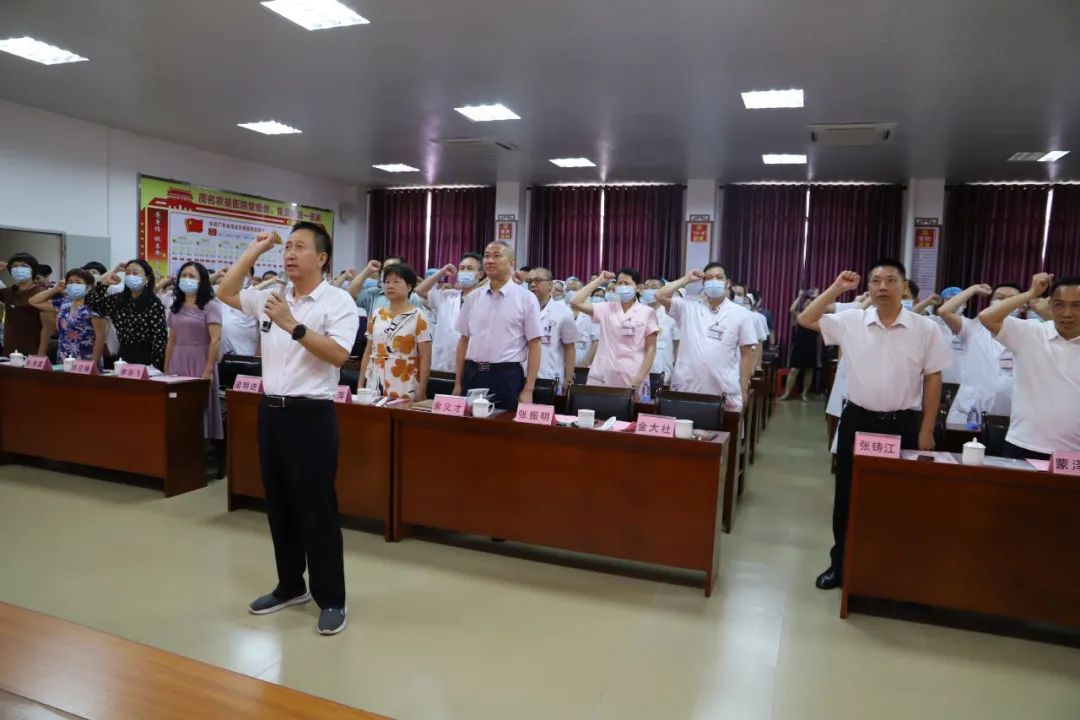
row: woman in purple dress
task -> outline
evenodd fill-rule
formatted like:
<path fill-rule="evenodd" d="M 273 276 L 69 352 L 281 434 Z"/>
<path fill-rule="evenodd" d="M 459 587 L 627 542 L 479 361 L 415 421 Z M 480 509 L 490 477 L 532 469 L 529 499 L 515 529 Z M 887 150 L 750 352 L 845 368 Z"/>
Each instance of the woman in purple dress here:
<path fill-rule="evenodd" d="M 209 398 L 204 418 L 205 438 L 215 442 L 215 449 L 223 437 L 223 426 L 220 408 L 217 375 L 217 360 L 221 334 L 222 312 L 220 302 L 214 299 L 208 271 L 201 263 L 187 262 L 181 268 L 174 291 L 174 299 L 167 313 L 168 337 L 165 356 L 166 374 L 200 378 L 210 380 Z"/>

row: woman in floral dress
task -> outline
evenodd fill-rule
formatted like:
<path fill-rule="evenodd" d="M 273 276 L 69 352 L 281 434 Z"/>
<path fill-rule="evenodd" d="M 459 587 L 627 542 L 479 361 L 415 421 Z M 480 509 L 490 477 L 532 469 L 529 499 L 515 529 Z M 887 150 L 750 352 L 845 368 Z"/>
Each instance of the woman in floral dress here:
<path fill-rule="evenodd" d="M 368 340 L 361 364 L 361 375 L 367 388 L 391 399 L 408 399 L 415 402 L 424 401 L 431 360 L 431 330 L 422 310 L 408 301 L 418 282 L 415 272 L 407 264 L 392 264 L 384 269 L 383 289 L 389 304 L 378 309 L 369 320 L 366 335 Z"/>
<path fill-rule="evenodd" d="M 83 300 L 95 283 L 94 278 L 86 269 L 76 268 L 68 271 L 63 282 L 30 298 L 29 303 L 44 315 L 55 314 L 55 324 L 57 331 L 57 363 L 67 358 L 92 361 L 98 365 L 105 345 L 107 321 L 88 308 Z"/>

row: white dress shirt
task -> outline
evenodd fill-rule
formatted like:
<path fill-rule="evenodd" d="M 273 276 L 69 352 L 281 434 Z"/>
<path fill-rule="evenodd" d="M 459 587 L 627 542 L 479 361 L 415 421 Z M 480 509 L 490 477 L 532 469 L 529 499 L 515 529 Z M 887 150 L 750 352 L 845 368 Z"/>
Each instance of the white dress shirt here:
<path fill-rule="evenodd" d="M 959 384 L 963 382 L 963 375 L 966 364 L 965 360 L 967 356 L 967 341 L 962 337 L 962 333 L 955 335 L 942 318 L 936 315 L 930 315 L 930 319 L 935 323 L 953 353 L 954 364 L 942 371 L 942 379 L 943 383 Z M 965 323 L 969 321 L 968 317 L 962 319 Z"/>
<path fill-rule="evenodd" d="M 478 289 L 468 295 L 460 310 L 455 326 L 458 333 L 469 338 L 465 359 L 476 362 L 489 363 L 523 362 L 528 358 L 528 342 L 541 336 L 539 304 L 534 294 L 522 285 L 508 280 L 498 291 L 489 286 Z"/>
<path fill-rule="evenodd" d="M 670 381 L 674 369 L 675 355 L 675 343 L 680 341 L 680 334 L 676 322 L 666 310 L 660 305 L 656 305 L 655 309 L 659 326 L 654 362 L 650 372 L 663 374 L 666 380 Z"/>
<path fill-rule="evenodd" d="M 930 319 L 905 309 L 901 311 L 896 322 L 887 329 L 879 320 L 877 307 L 864 310 L 854 310 L 822 316 L 819 322 L 823 340 L 828 345 L 839 345 L 847 363 L 847 397 L 858 406 L 873 412 L 892 412 L 904 410 L 922 410 L 923 377 L 943 370 L 952 363 L 952 355 L 948 345 L 935 325 Z"/>
<path fill-rule="evenodd" d="M 1005 440 L 1016 446 L 1039 453 L 1050 454 L 1056 451 L 1080 452 L 1080 338 L 1066 340 L 1058 333 L 1054 322 L 1034 323 L 1008 317 L 996 340 L 1013 352 L 1015 359 L 1015 386 L 1010 427 Z"/>
<path fill-rule="evenodd" d="M 987 328 L 978 319 L 964 318 L 961 331 L 956 337 L 966 349 L 960 356 L 963 367 L 961 374 L 962 381 L 948 416 L 948 424 L 966 424 L 967 416 L 974 407 L 979 414 L 985 412 L 996 415 L 1010 415 L 1014 385 L 1014 353 L 995 339 Z"/>
<path fill-rule="evenodd" d="M 578 333 L 575 343 L 575 367 L 584 367 L 586 359 L 593 344 L 598 338 L 598 326 L 594 325 L 590 316 L 580 311 L 575 318 L 575 323 Z"/>
<path fill-rule="evenodd" d="M 259 323 L 258 319 L 232 307 L 222 302 L 222 325 L 219 358 L 231 353 L 246 356 L 253 356 L 258 354 L 259 339 Z"/>
<path fill-rule="evenodd" d="M 316 399 L 333 399 L 340 377 L 339 368 L 318 358 L 307 350 L 287 332 L 269 320 L 264 311 L 266 301 L 274 291 L 252 289 L 240 291 L 239 298 L 243 313 L 259 319 L 262 339 L 262 360 L 263 386 L 265 394 Z M 341 347 L 351 351 L 360 325 L 354 301 L 348 292 L 323 281 L 307 296 L 295 298 L 293 286 L 286 287 L 284 297 L 294 318 L 311 332 L 329 336 Z"/>
<path fill-rule="evenodd" d="M 432 354 L 431 371 L 454 372 L 456 368 L 456 355 L 457 345 L 461 335 L 456 329 L 456 321 L 463 303 L 464 297 L 461 290 L 452 288 L 443 289 L 437 286 L 429 290 L 427 301 L 433 315 Z"/>
<path fill-rule="evenodd" d="M 750 312 L 728 300 L 723 301 L 714 312 L 706 299 L 688 299 L 672 297 L 669 313 L 677 324 L 681 338 L 680 349 L 671 380 L 671 388 L 677 391 L 727 396 L 726 409 L 736 412 L 742 408 L 741 384 L 741 348 L 757 344 L 758 340 L 756 326 Z"/>
<path fill-rule="evenodd" d="M 549 299 L 546 305 L 540 309 L 541 343 L 541 362 L 537 377 L 547 379 L 558 379 L 563 380 L 567 348 L 566 345 L 570 345 L 570 352 L 575 349 L 574 344 L 578 337 L 578 330 L 571 309 L 563 302 Z"/>
<path fill-rule="evenodd" d="M 846 398 L 846 379 L 847 371 L 845 358 L 841 354 L 826 407 L 826 414 L 839 418 L 842 413 L 843 403 Z M 860 309 L 860 304 L 856 302 L 842 303 L 837 302 L 833 313 L 839 313 L 849 310 Z"/>

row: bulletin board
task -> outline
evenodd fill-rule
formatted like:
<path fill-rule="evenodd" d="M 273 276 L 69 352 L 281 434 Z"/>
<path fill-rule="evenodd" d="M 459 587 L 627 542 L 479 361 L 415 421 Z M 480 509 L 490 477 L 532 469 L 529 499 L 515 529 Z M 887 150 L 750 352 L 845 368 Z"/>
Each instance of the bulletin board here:
<path fill-rule="evenodd" d="M 299 221 L 310 221 L 323 226 L 333 237 L 334 215 L 330 210 L 224 191 L 151 176 L 139 176 L 139 255 L 151 265 L 158 276 L 175 275 L 184 262 L 197 261 L 213 271 L 234 264 L 258 234 L 265 231 L 276 231 L 285 238 L 291 225 Z M 283 265 L 283 244 L 262 255 L 255 267 L 257 275 L 269 270 L 281 272 Z"/>

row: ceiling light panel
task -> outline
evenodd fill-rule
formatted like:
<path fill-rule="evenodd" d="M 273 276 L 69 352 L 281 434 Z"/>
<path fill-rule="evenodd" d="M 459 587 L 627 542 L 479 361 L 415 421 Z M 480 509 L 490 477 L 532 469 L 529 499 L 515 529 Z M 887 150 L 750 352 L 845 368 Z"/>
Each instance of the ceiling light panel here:
<path fill-rule="evenodd" d="M 260 3 L 265 7 L 298 25 L 310 31 L 320 30 L 366 24 L 371 22 L 337 0 L 271 0 Z"/>
<path fill-rule="evenodd" d="M 488 105 L 465 106 L 455 108 L 455 110 L 475 122 L 483 122 L 513 120 L 520 119 L 520 116 L 502 104 L 492 104 Z"/>
<path fill-rule="evenodd" d="M 804 108 L 804 91 L 800 89 L 783 90 L 749 91 L 741 93 L 744 105 L 748 109 Z"/>
<path fill-rule="evenodd" d="M 763 163 L 767 165 L 799 165 L 808 163 L 806 154 L 762 154 Z"/>
<path fill-rule="evenodd" d="M 381 164 L 373 165 L 374 168 L 385 172 L 394 173 L 419 172 L 419 169 L 405 164 L 396 163 L 398 164 Z"/>
<path fill-rule="evenodd" d="M 52 65 L 87 61 L 87 58 L 55 46 L 42 42 L 30 37 L 20 37 L 0 40 L 0 50 L 44 65 Z"/>
<path fill-rule="evenodd" d="M 298 129 L 278 122 L 273 120 L 237 124 L 239 127 L 263 134 L 268 135 L 297 134 L 303 132 Z"/>
<path fill-rule="evenodd" d="M 595 163 L 588 159 L 583 157 L 579 157 L 575 158 L 559 158 L 551 159 L 550 162 L 562 168 L 581 168 L 596 167 Z"/>

